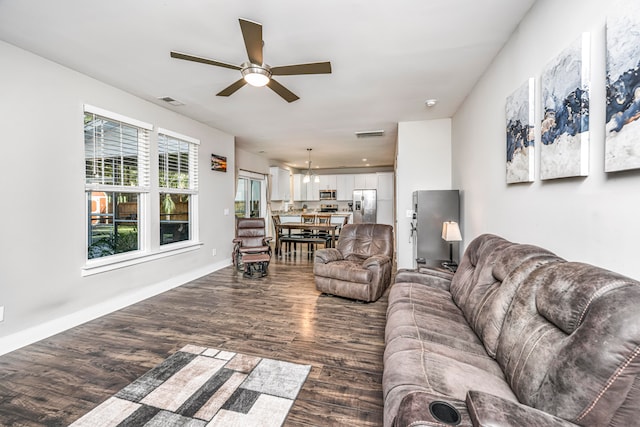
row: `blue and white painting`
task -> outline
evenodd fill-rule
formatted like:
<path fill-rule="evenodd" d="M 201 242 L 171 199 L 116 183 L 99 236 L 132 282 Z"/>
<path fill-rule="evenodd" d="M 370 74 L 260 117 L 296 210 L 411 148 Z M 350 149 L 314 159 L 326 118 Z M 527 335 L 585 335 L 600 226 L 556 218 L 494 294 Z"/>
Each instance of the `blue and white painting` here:
<path fill-rule="evenodd" d="M 611 172 L 640 168 L 640 109 L 640 1 L 613 1 L 607 19 L 607 89 L 605 160 L 605 172 Z"/>
<path fill-rule="evenodd" d="M 540 176 L 542 180 L 578 176 L 586 176 L 588 172 L 589 132 L 589 63 L 590 39 L 589 34 L 585 33 L 550 62 L 542 72 L 541 80 L 543 116 L 541 124 Z"/>
<path fill-rule="evenodd" d="M 530 78 L 526 83 L 521 86 L 506 99 L 506 147 L 507 151 L 506 174 L 506 183 L 530 182 L 534 180 L 534 101 L 534 78 Z"/>

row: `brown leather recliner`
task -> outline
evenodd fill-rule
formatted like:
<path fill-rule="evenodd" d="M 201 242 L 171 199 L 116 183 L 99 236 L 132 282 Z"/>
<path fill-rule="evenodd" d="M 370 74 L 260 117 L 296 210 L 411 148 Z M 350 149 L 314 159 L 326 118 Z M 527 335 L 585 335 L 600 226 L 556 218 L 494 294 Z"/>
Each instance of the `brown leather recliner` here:
<path fill-rule="evenodd" d="M 317 290 L 325 293 L 368 302 L 376 301 L 390 285 L 393 261 L 393 226 L 382 224 L 350 224 L 343 227 L 335 248 L 328 248 L 317 250 L 315 254 L 314 269 L 315 281 Z"/>
<path fill-rule="evenodd" d="M 243 267 L 242 262 L 243 255 L 248 254 L 267 254 L 271 258 L 271 249 L 270 245 L 271 237 L 266 237 L 265 222 L 265 218 L 236 218 L 236 236 L 233 240 L 234 245 L 232 255 L 233 264 L 238 268 Z"/>

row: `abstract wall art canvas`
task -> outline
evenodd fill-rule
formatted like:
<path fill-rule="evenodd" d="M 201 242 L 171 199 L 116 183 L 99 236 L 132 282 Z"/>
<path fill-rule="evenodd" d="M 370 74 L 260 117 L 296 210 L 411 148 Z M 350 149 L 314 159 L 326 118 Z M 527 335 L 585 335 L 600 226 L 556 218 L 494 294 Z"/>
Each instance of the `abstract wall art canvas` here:
<path fill-rule="evenodd" d="M 535 108 L 534 97 L 534 78 L 530 78 L 506 99 L 506 148 L 507 152 L 506 173 L 506 183 L 530 182 L 534 181 L 534 119 Z"/>
<path fill-rule="evenodd" d="M 549 179 L 588 175 L 589 131 L 589 67 L 590 37 L 589 33 L 585 33 L 557 56 L 546 66 L 541 75 L 541 83 L 543 116 L 541 124 L 540 178 L 544 180 Z"/>
<path fill-rule="evenodd" d="M 607 87 L 605 159 L 605 172 L 613 172 L 640 168 L 640 109 L 640 1 L 612 1 L 607 18 L 607 77 L 606 81 Z"/>

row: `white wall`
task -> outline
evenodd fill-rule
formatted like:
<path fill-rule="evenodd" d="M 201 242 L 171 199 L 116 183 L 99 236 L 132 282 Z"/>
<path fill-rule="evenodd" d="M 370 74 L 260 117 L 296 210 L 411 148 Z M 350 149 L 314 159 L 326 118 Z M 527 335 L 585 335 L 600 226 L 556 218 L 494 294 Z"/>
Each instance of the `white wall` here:
<path fill-rule="evenodd" d="M 588 262 L 640 279 L 640 263 L 636 262 L 637 244 L 640 239 L 640 171 L 612 174 L 604 174 L 605 60 L 605 18 L 612 3 L 599 0 L 538 0 L 506 45 L 453 118 L 453 184 L 462 190 L 463 237 L 466 246 L 473 237 L 485 232 L 496 233 L 514 241 L 532 243 L 549 249 L 569 260 Z M 536 164 L 536 182 L 529 184 L 505 185 L 505 98 L 530 77 L 535 77 L 540 97 L 539 78 L 542 68 L 556 55 L 585 31 L 591 33 L 592 82 L 590 121 L 591 135 L 589 177 L 540 181 Z M 536 140 L 536 163 L 538 163 L 540 142 Z M 540 122 L 541 112 L 538 100 L 536 123 Z"/>
<path fill-rule="evenodd" d="M 249 152 L 236 147 L 235 152 L 235 157 L 237 168 L 252 172 L 268 175 L 270 171 L 269 172 L 270 161 L 267 159 L 258 155 Z"/>
<path fill-rule="evenodd" d="M 425 121 L 407 122 L 400 122 L 398 128 L 398 136 L 396 166 L 396 209 L 397 219 L 396 234 L 397 264 L 398 268 L 414 268 L 413 251 L 413 244 L 410 240 L 410 228 L 411 218 L 406 217 L 406 212 L 412 209 L 412 192 L 418 190 L 442 190 L 451 189 L 451 119 L 446 119 Z"/>
<path fill-rule="evenodd" d="M 0 163 L 0 179 L 3 186 L 0 209 L 0 306 L 5 306 L 5 319 L 0 325 L 0 354 L 45 336 L 177 285 L 230 263 L 234 225 L 233 220 L 234 174 L 210 171 L 210 154 L 227 156 L 230 171 L 234 171 L 234 141 L 232 136 L 153 104 L 0 41 L 0 80 L 2 133 Z M 85 260 L 85 223 L 83 109 L 85 103 L 200 139 L 199 179 L 200 189 L 199 211 L 201 247 L 193 251 L 108 272 L 82 277 L 81 273 Z M 157 193 L 151 204 L 159 203 Z M 230 215 L 222 214 L 225 208 L 229 209 Z M 211 256 L 215 247 L 218 256 Z"/>

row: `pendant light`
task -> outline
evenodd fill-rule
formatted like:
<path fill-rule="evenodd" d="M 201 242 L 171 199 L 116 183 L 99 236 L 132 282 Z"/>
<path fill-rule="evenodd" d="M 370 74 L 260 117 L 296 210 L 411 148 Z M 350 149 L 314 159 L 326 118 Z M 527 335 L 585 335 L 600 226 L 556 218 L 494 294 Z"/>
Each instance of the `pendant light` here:
<path fill-rule="evenodd" d="M 308 154 L 308 168 L 307 172 L 303 178 L 303 183 L 309 183 L 311 180 L 311 159 L 310 161 L 311 148 L 307 148 Z"/>

